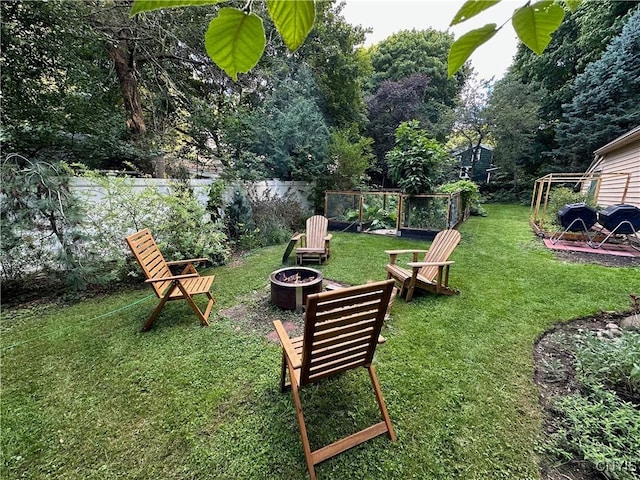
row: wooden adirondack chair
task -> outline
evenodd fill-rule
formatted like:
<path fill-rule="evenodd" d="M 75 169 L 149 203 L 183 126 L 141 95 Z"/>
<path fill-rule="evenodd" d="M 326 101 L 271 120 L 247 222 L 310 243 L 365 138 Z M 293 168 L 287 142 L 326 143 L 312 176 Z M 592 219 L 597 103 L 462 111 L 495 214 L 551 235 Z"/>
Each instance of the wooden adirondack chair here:
<path fill-rule="evenodd" d="M 296 264 L 301 264 L 306 260 L 314 260 L 320 263 L 327 260 L 330 255 L 330 242 L 332 238 L 332 234 L 327 234 L 328 224 L 328 219 L 321 215 L 316 215 L 307 219 L 306 224 L 306 232 L 294 235 L 290 242 L 300 241 L 301 246 L 295 249 L 296 255 Z"/>
<path fill-rule="evenodd" d="M 193 264 L 208 260 L 204 258 L 167 262 L 160 251 L 149 229 L 145 229 L 126 237 L 126 241 L 145 274 L 146 282 L 151 284 L 160 301 L 143 326 L 142 331 L 147 331 L 156 319 L 167 301 L 176 300 L 185 300 L 200 320 L 202 326 L 209 326 L 208 318 L 215 301 L 210 290 L 216 276 L 200 276 Z M 207 296 L 208 301 L 204 314 L 194 301 L 193 296 L 203 294 Z M 185 265 L 180 275 L 174 275 L 169 267 L 173 265 Z"/>
<path fill-rule="evenodd" d="M 312 480 L 316 478 L 314 465 L 386 432 L 393 442 L 396 438 L 372 362 L 378 339 L 394 284 L 391 280 L 308 295 L 306 305 L 304 335 L 291 340 L 280 321 L 273 322 L 283 350 L 280 386 L 282 392 L 291 387 L 308 470 Z M 365 367 L 368 371 L 383 420 L 371 426 L 317 450 L 311 451 L 298 389 L 327 377 L 358 367 Z M 290 382 L 286 382 L 287 370 Z"/>
<path fill-rule="evenodd" d="M 435 293 L 449 295 L 457 295 L 459 291 L 449 287 L 449 268 L 454 262 L 448 259 L 460 241 L 460 233 L 456 230 L 451 229 L 441 231 L 437 234 L 428 250 L 389 250 L 384 252 L 390 255 L 390 261 L 386 266 L 387 278 L 396 280 L 399 284 L 401 297 L 406 290 L 406 302 L 411 301 L 415 288 Z M 409 269 L 398 266 L 396 262 L 398 254 L 413 254 L 413 261 L 407 263 Z M 418 256 L 421 252 L 425 254 L 424 259 L 418 263 Z"/>

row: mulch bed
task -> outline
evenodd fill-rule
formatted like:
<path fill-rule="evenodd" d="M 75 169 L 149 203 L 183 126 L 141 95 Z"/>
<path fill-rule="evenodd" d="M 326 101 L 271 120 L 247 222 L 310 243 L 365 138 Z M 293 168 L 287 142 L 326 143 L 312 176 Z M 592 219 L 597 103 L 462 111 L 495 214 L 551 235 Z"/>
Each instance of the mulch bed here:
<path fill-rule="evenodd" d="M 539 400 L 545 412 L 544 423 L 544 430 L 547 435 L 557 431 L 558 419 L 552 407 L 554 401 L 559 397 L 576 393 L 579 387 L 576 381 L 575 364 L 575 359 L 573 350 L 574 338 L 578 336 L 601 334 L 606 333 L 612 325 L 621 325 L 625 319 L 631 316 L 632 312 L 621 313 L 617 312 L 601 312 L 600 314 L 575 320 L 568 323 L 556 325 L 542 335 L 535 344 L 534 353 L 535 372 L 534 379 L 538 389 Z M 555 463 L 553 458 L 543 458 L 541 469 L 542 480 L 607 480 L 604 475 L 583 462 L 577 461 L 560 464 Z"/>

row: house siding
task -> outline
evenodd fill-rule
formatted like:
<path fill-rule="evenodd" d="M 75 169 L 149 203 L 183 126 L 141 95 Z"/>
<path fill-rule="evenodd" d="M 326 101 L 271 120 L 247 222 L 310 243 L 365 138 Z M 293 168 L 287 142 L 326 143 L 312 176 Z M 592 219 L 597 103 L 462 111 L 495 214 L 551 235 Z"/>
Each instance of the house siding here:
<path fill-rule="evenodd" d="M 492 166 L 493 156 L 493 150 L 485 145 L 480 146 L 479 158 L 474 162 L 472 161 L 473 153 L 473 149 L 470 148 L 465 150 L 454 153 L 454 157 L 458 160 L 458 167 L 466 167 L 470 169 L 469 173 L 470 179 L 476 183 L 483 183 L 487 181 L 487 169 Z"/>
<path fill-rule="evenodd" d="M 634 205 L 640 208 L 640 135 L 634 135 L 637 137 L 630 143 L 625 144 L 616 149 L 614 145 L 604 153 L 599 161 L 595 163 L 588 173 L 629 173 L 630 177 L 619 176 L 605 177 L 602 181 L 596 200 L 597 204 L 602 208 L 612 205 L 622 203 Z"/>

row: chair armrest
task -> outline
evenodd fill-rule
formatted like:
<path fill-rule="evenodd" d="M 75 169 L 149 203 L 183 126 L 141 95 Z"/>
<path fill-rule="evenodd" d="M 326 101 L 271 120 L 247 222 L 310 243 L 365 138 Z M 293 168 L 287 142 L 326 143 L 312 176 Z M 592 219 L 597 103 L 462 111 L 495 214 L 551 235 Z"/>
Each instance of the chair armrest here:
<path fill-rule="evenodd" d="M 305 235 L 304 233 L 296 233 L 291 237 L 290 241 L 297 241 L 301 239 L 301 237 Z"/>
<path fill-rule="evenodd" d="M 292 368 L 296 369 L 301 367 L 301 362 L 299 356 L 297 355 L 288 335 L 282 324 L 279 320 L 273 322 L 274 327 L 284 351 L 287 358 Z"/>
<path fill-rule="evenodd" d="M 191 259 L 179 260 L 165 262 L 169 265 L 178 265 L 190 263 L 195 263 L 209 261 L 209 259 L 207 258 L 193 258 L 195 259 Z"/>
<path fill-rule="evenodd" d="M 333 236 L 332 234 L 329 234 L 325 236 L 324 239 L 325 241 L 329 241 L 331 240 Z"/>
<path fill-rule="evenodd" d="M 387 254 L 392 255 L 405 254 L 422 253 L 426 253 L 429 251 L 427 250 L 387 250 L 383 251 Z"/>
<path fill-rule="evenodd" d="M 384 250 L 390 256 L 390 260 L 389 260 L 392 265 L 396 263 L 397 257 L 400 254 L 412 254 L 414 263 L 418 260 L 418 255 L 422 253 L 427 253 L 429 250 L 422 250 L 411 249 L 407 250 Z"/>
<path fill-rule="evenodd" d="M 426 266 L 445 266 L 450 265 L 456 263 L 453 261 L 445 261 L 441 262 L 408 262 L 407 265 L 413 268 L 420 268 Z"/>
<path fill-rule="evenodd" d="M 186 274 L 184 275 L 179 275 L 168 277 L 163 277 L 147 279 L 145 282 L 148 283 L 158 282 L 162 282 L 178 280 L 190 278 L 196 278 L 201 276 L 197 274 Z"/>

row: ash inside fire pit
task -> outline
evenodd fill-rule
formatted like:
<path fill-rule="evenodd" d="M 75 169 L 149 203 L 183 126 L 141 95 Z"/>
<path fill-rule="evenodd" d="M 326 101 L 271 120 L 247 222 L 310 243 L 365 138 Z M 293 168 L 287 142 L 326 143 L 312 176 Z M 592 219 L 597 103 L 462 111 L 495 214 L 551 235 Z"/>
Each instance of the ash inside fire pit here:
<path fill-rule="evenodd" d="M 306 303 L 306 297 L 310 294 L 321 292 L 322 288 L 323 274 L 319 271 L 314 269 L 303 267 L 289 267 L 272 272 L 270 276 L 271 288 L 271 302 L 278 307 L 290 310 L 299 309 Z"/>
<path fill-rule="evenodd" d="M 301 284 L 311 282 L 315 280 L 316 276 L 312 276 L 306 277 L 302 276 L 299 272 L 297 272 L 290 274 L 286 272 L 279 272 L 275 277 L 278 281 L 289 284 Z"/>

